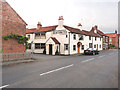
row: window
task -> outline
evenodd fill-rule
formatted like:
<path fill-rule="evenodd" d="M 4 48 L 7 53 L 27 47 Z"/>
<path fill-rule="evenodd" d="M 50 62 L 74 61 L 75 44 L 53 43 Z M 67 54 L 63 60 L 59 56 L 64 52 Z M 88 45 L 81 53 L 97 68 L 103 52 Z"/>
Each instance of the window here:
<path fill-rule="evenodd" d="M 108 42 L 108 37 L 106 37 L 106 42 Z"/>
<path fill-rule="evenodd" d="M 45 49 L 45 43 L 35 43 L 35 49 Z"/>
<path fill-rule="evenodd" d="M 76 40 L 76 34 L 74 34 L 73 37 L 74 40 Z"/>
<path fill-rule="evenodd" d="M 68 44 L 64 44 L 64 50 L 68 50 Z"/>
<path fill-rule="evenodd" d="M 97 39 L 97 37 L 95 37 L 95 42 Z"/>
<path fill-rule="evenodd" d="M 110 36 L 110 45 L 112 42 L 112 38 Z"/>
<path fill-rule="evenodd" d="M 46 38 L 45 33 L 35 33 L 35 39 L 45 39 Z"/>
<path fill-rule="evenodd" d="M 76 45 L 73 45 L 73 50 L 76 51 Z"/>
<path fill-rule="evenodd" d="M 35 39 L 40 39 L 40 33 L 35 33 Z"/>
<path fill-rule="evenodd" d="M 31 43 L 28 44 L 28 49 L 31 49 Z"/>
<path fill-rule="evenodd" d="M 82 35 L 79 39 L 80 40 L 84 40 Z"/>
<path fill-rule="evenodd" d="M 66 35 L 66 39 L 68 36 L 69 35 Z"/>
<path fill-rule="evenodd" d="M 41 33 L 41 39 L 45 39 L 45 33 Z"/>
<path fill-rule="evenodd" d="M 101 49 L 101 44 L 100 47 Z"/>
<path fill-rule="evenodd" d="M 35 43 L 35 49 L 40 49 L 40 43 Z"/>
<path fill-rule="evenodd" d="M 84 50 L 84 46 L 83 44 L 81 49 Z"/>
<path fill-rule="evenodd" d="M 89 36 L 89 40 L 91 40 L 91 36 Z"/>
<path fill-rule="evenodd" d="M 96 48 L 96 45 L 94 45 L 94 48 Z"/>
<path fill-rule="evenodd" d="M 92 43 L 89 43 L 89 48 L 92 48 Z"/>
<path fill-rule="evenodd" d="M 28 35 L 29 40 L 30 39 L 30 35 Z"/>
<path fill-rule="evenodd" d="M 41 43 L 41 49 L 45 49 L 45 43 Z"/>
<path fill-rule="evenodd" d="M 103 43 L 105 43 L 105 36 L 103 36 Z"/>

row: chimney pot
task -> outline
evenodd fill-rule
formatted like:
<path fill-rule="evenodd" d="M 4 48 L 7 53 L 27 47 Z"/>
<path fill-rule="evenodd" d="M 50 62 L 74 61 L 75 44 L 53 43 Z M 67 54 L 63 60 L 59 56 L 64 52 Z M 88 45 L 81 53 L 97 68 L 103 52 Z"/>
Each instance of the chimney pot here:
<path fill-rule="evenodd" d="M 39 22 L 38 21 L 37 28 L 38 29 L 40 29 L 42 26 L 43 25 Z"/>

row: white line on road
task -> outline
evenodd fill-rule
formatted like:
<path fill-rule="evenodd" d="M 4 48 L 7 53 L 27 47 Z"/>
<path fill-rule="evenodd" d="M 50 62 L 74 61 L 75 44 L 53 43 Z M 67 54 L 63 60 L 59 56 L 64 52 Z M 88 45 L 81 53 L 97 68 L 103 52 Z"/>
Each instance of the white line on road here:
<path fill-rule="evenodd" d="M 10 86 L 8 85 L 3 85 L 5 86 L 1 86 L 0 89 Z"/>
<path fill-rule="evenodd" d="M 106 56 L 104 55 L 100 56 L 98 57 L 100 58 Z"/>
<path fill-rule="evenodd" d="M 57 71 L 70 67 L 74 65 L 75 64 L 73 64 L 63 67 L 57 69 L 47 72 L 40 74 L 40 76 L 44 75 Z"/>
<path fill-rule="evenodd" d="M 95 59 L 96 58 L 92 58 L 87 60 L 82 61 L 83 63 L 86 62 L 90 61 Z"/>

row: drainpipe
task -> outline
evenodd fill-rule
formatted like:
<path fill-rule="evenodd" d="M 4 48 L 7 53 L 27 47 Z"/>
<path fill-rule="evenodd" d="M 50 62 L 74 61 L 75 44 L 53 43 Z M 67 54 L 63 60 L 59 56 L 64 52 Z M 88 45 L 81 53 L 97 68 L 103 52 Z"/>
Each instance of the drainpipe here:
<path fill-rule="evenodd" d="M 69 33 L 69 56 L 70 54 L 70 31 Z"/>
<path fill-rule="evenodd" d="M 93 36 L 92 38 L 92 50 L 93 48 Z"/>

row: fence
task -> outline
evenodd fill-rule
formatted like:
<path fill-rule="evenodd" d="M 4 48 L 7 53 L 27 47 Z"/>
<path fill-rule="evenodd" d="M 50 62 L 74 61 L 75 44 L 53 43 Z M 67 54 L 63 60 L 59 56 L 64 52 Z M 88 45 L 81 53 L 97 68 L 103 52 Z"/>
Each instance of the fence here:
<path fill-rule="evenodd" d="M 20 60 L 31 59 L 32 58 L 32 54 L 30 53 L 4 53 L 2 54 L 3 62 L 13 60 Z"/>

